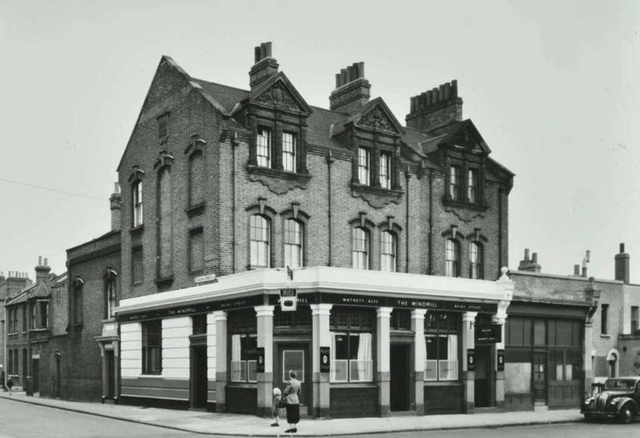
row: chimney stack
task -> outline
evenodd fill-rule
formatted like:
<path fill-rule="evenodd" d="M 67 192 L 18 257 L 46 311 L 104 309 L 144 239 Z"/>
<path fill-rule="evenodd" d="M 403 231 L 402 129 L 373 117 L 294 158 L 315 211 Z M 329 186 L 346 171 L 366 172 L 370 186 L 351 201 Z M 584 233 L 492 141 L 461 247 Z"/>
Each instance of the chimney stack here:
<path fill-rule="evenodd" d="M 524 259 L 520 263 L 517 270 L 522 271 L 540 273 L 541 271 L 541 267 L 538 263 L 538 254 L 533 252 L 532 259 L 529 258 L 530 250 L 527 248 L 524 253 Z"/>
<path fill-rule="evenodd" d="M 114 193 L 109 197 L 110 202 L 111 218 L 111 231 L 117 231 L 121 230 L 121 207 L 122 199 L 120 191 L 120 187 L 117 181 L 114 185 Z"/>
<path fill-rule="evenodd" d="M 463 100 L 458 95 L 457 79 L 452 81 L 441 85 L 411 98 L 410 103 L 410 112 L 406 117 L 406 123 L 407 127 L 429 131 L 445 126 L 454 122 L 462 121 L 462 108 Z"/>
<path fill-rule="evenodd" d="M 252 91 L 258 87 L 263 82 L 267 79 L 277 74 L 279 66 L 275 58 L 272 57 L 272 42 L 266 42 L 254 48 L 254 64 L 249 72 L 250 80 L 250 87 Z"/>
<path fill-rule="evenodd" d="M 36 275 L 36 283 L 49 282 L 50 280 L 49 274 L 51 270 L 47 263 L 47 258 L 44 258 L 44 263 L 42 256 L 39 256 L 38 266 L 35 267 Z"/>
<path fill-rule="evenodd" d="M 369 101 L 371 84 L 365 79 L 364 70 L 364 62 L 359 62 L 345 68 L 341 69 L 340 73 L 336 73 L 336 87 L 332 92 L 330 96 L 330 109 L 333 111 L 343 112 L 351 115 L 358 114 L 364 105 Z"/>
<path fill-rule="evenodd" d="M 579 264 L 575 264 L 574 267 L 574 276 L 578 276 L 578 278 L 581 274 L 580 273 L 580 266 Z"/>
<path fill-rule="evenodd" d="M 620 253 L 615 255 L 615 280 L 623 281 L 626 285 L 630 283 L 630 255 L 625 252 L 625 244 L 620 242 Z"/>

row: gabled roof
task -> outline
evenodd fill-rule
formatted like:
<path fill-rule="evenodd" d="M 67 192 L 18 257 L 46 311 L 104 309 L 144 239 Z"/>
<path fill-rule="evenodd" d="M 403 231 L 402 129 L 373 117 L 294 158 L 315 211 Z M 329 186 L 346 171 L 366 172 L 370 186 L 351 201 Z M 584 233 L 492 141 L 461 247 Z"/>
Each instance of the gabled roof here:
<path fill-rule="evenodd" d="M 429 132 L 435 134 L 432 139 L 424 144 L 423 151 L 427 154 L 436 150 L 441 146 L 458 147 L 464 148 L 485 155 L 489 155 L 491 150 L 471 120 L 467 119 L 459 122 L 455 122 L 437 129 Z"/>
<path fill-rule="evenodd" d="M 313 111 L 304 99 L 298 92 L 283 72 L 280 72 L 265 80 L 255 89 L 250 92 L 250 102 L 268 102 L 272 100 L 272 96 L 277 97 L 273 92 L 277 92 L 293 103 L 304 113 L 311 114 Z"/>

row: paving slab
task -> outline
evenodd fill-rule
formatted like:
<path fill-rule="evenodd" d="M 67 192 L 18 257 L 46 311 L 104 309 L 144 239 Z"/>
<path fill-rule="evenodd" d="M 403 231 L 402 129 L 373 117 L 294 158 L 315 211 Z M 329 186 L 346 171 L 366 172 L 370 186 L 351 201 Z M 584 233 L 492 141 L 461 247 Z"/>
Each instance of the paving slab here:
<path fill-rule="evenodd" d="M 528 425 L 577 422 L 584 421 L 578 409 L 564 410 L 550 410 L 543 412 L 496 412 L 472 414 L 446 415 L 373 417 L 341 419 L 319 419 L 303 418 L 299 424 L 297 434 L 283 433 L 287 428 L 286 420 L 280 420 L 281 427 L 271 427 L 272 419 L 247 415 L 164 409 L 136 406 L 69 401 L 28 396 L 24 393 L 0 393 L 0 397 L 20 403 L 30 403 L 60 409 L 127 421 L 202 434 L 215 435 L 267 437 L 296 435 L 303 436 L 344 436 L 360 434 L 372 434 L 414 431 L 507 427 Z"/>

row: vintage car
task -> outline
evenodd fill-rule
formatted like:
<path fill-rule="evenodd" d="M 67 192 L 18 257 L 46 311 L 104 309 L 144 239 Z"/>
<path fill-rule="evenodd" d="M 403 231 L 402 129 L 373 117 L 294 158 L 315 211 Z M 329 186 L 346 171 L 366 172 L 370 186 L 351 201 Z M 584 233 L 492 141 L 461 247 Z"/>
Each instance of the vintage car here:
<path fill-rule="evenodd" d="M 625 423 L 630 423 L 640 412 L 640 376 L 628 377 L 610 378 L 603 384 L 595 384 L 593 393 L 585 398 L 581 411 L 587 421 L 599 419 L 616 419 Z"/>

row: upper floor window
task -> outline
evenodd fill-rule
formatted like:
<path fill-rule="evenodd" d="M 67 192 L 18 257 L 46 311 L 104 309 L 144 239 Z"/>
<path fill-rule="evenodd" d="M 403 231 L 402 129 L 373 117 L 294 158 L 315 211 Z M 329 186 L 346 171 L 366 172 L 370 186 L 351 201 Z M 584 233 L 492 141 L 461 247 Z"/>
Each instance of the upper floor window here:
<path fill-rule="evenodd" d="M 114 310 L 116 306 L 116 284 L 114 280 L 105 282 L 105 309 L 104 316 L 107 320 L 114 317 Z"/>
<path fill-rule="evenodd" d="M 162 320 L 154 320 L 152 321 L 144 321 L 142 324 L 142 374 L 153 375 L 158 375 L 162 373 Z"/>
<path fill-rule="evenodd" d="M 608 333 L 608 311 L 609 305 L 607 304 L 602 304 L 601 309 L 601 334 L 603 335 L 607 335 Z"/>
<path fill-rule="evenodd" d="M 395 272 L 397 267 L 396 265 L 397 255 L 397 243 L 395 234 L 388 231 L 382 231 L 381 236 L 381 270 L 388 272 Z"/>
<path fill-rule="evenodd" d="M 380 158 L 379 171 L 380 185 L 382 188 L 389 189 L 391 188 L 391 154 L 387 152 L 380 152 Z"/>
<path fill-rule="evenodd" d="M 158 173 L 157 196 L 157 237 L 158 241 L 157 250 L 157 275 L 159 279 L 165 279 L 173 276 L 173 242 L 172 193 L 172 172 L 170 166 L 163 166 Z"/>
<path fill-rule="evenodd" d="M 143 223 L 143 209 L 142 186 L 142 181 L 139 180 L 134 183 L 132 187 L 133 211 L 133 227 L 141 226 Z"/>
<path fill-rule="evenodd" d="M 284 222 L 284 234 L 285 266 L 292 268 L 297 268 L 303 266 L 303 240 L 304 242 L 303 228 L 302 224 L 298 221 L 294 219 L 289 219 Z"/>
<path fill-rule="evenodd" d="M 282 138 L 282 161 L 283 169 L 287 171 L 294 172 L 296 171 L 296 138 L 293 134 L 288 132 L 284 132 Z"/>
<path fill-rule="evenodd" d="M 352 264 L 354 269 L 369 269 L 369 244 L 370 246 L 369 237 L 369 233 L 366 229 L 359 227 L 352 228 Z"/>
<path fill-rule="evenodd" d="M 445 275 L 449 277 L 459 277 L 459 265 L 460 255 L 459 244 L 456 240 L 452 239 L 446 239 L 445 258 Z"/>
<path fill-rule="evenodd" d="M 360 184 L 366 185 L 370 185 L 370 166 L 371 162 L 370 153 L 369 149 L 361 147 L 358 150 L 358 177 Z"/>
<path fill-rule="evenodd" d="M 165 142 L 169 135 L 169 113 L 166 113 L 157 118 L 158 124 L 158 137 L 161 143 Z"/>
<path fill-rule="evenodd" d="M 202 151 L 196 151 L 189 157 L 189 206 L 196 206 L 204 201 L 204 159 Z"/>
<path fill-rule="evenodd" d="M 201 272 L 204 268 L 204 241 L 203 228 L 200 227 L 190 231 L 189 234 L 189 266 L 190 272 Z"/>
<path fill-rule="evenodd" d="M 132 249 L 132 260 L 131 264 L 132 270 L 132 283 L 135 284 L 142 283 L 143 279 L 143 247 L 139 246 Z"/>
<path fill-rule="evenodd" d="M 480 201 L 479 192 L 479 174 L 477 169 L 468 169 L 468 174 L 467 191 L 468 201 L 471 203 L 477 203 Z"/>
<path fill-rule="evenodd" d="M 470 278 L 475 279 L 483 279 L 483 248 L 481 244 L 477 242 L 470 242 L 469 247 L 470 271 Z"/>
<path fill-rule="evenodd" d="M 258 267 L 263 268 L 270 268 L 270 221 L 262 215 L 254 215 L 250 217 L 250 264 L 252 268 Z"/>
<path fill-rule="evenodd" d="M 38 322 L 36 328 L 49 328 L 49 301 L 40 301 L 37 303 L 38 309 Z"/>
<path fill-rule="evenodd" d="M 32 303 L 31 304 L 31 320 L 30 329 L 34 329 L 37 328 L 37 323 L 38 321 L 37 316 L 37 312 L 36 303 L 34 302 Z"/>
<path fill-rule="evenodd" d="M 449 170 L 449 195 L 451 199 L 456 200 L 460 200 L 461 174 L 459 166 L 452 165 Z"/>
<path fill-rule="evenodd" d="M 631 309 L 631 333 L 629 334 L 635 334 L 639 329 L 640 331 L 640 316 L 639 307 L 637 306 L 632 306 Z"/>
<path fill-rule="evenodd" d="M 272 141 L 271 136 L 271 132 L 268 128 L 260 127 L 258 130 L 256 147 L 257 145 L 257 162 L 258 166 L 267 167 L 271 167 L 271 160 L 272 156 L 271 145 Z"/>
<path fill-rule="evenodd" d="M 83 323 L 83 289 L 84 281 L 77 276 L 73 283 L 72 288 L 71 304 L 72 310 L 72 323 L 75 325 L 79 325 Z"/>

